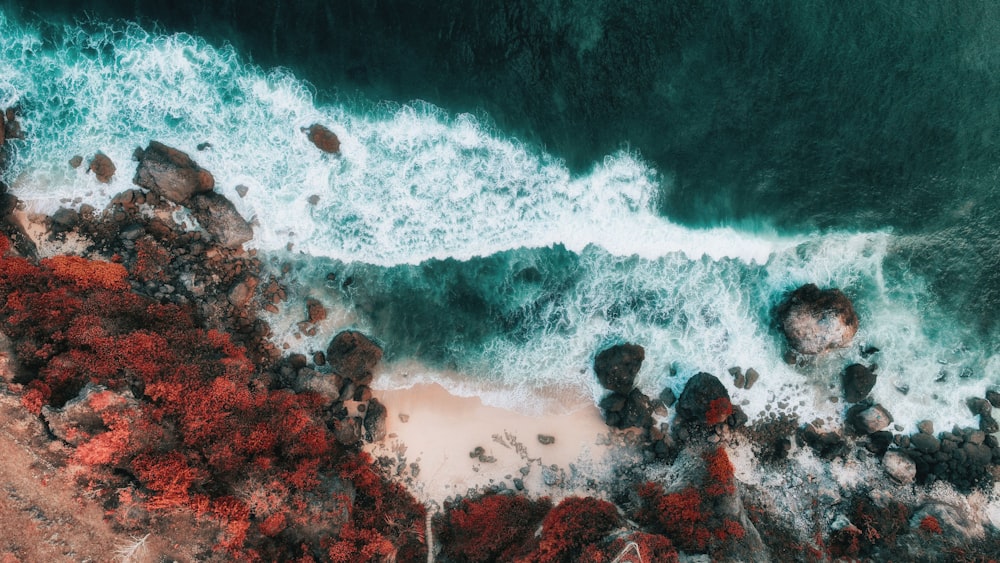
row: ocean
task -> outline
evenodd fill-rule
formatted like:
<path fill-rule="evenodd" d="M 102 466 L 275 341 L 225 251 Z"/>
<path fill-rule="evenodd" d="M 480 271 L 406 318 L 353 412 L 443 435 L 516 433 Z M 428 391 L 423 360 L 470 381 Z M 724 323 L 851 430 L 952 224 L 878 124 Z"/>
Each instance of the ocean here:
<path fill-rule="evenodd" d="M 877 362 L 879 378 L 873 394 L 908 432 L 926 417 L 942 428 L 977 424 L 964 400 L 1000 383 L 997 306 L 1000 301 L 1000 204 L 995 186 L 1000 165 L 1000 7 L 988 2 L 847 2 L 505 2 L 501 3 L 273 2 L 256 4 L 127 2 L 0 4 L 0 106 L 18 105 L 27 139 L 16 144 L 4 181 L 38 212 L 85 203 L 101 207 L 132 184 L 132 151 L 154 139 L 185 151 L 215 175 L 217 187 L 255 227 L 251 243 L 275 269 L 292 262 L 293 295 L 317 297 L 334 310 L 332 330 L 357 327 L 386 347 L 385 388 L 435 380 L 460 393 L 523 412 L 560 408 L 559 395 L 600 398 L 591 365 L 599 349 L 628 340 L 647 349 L 638 385 L 652 396 L 702 370 L 719 375 L 752 418 L 782 409 L 804 420 L 841 415 L 839 374 L 850 362 Z M 804 283 L 840 288 L 853 300 L 861 321 L 856 346 L 798 367 L 787 365 L 772 312 L 787 292 Z M 271 318 L 277 338 L 297 350 L 323 349 L 332 332 L 309 338 L 294 332 L 303 311 L 291 305 Z M 322 155 L 300 130 L 314 122 L 327 125 L 342 139 L 341 155 Z M 105 152 L 119 167 L 109 186 L 67 162 Z M 756 368 L 762 380 L 750 391 L 733 389 L 728 367 Z M 868 360 L 859 351 L 871 345 L 881 350 Z"/>

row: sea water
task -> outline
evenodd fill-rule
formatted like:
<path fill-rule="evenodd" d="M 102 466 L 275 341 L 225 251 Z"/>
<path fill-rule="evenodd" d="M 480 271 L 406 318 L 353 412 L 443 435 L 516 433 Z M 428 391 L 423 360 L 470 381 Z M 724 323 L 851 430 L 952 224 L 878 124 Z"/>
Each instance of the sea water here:
<path fill-rule="evenodd" d="M 646 347 L 646 359 L 636 383 L 651 396 L 668 387 L 679 393 L 688 377 L 702 370 L 718 375 L 753 419 L 767 412 L 794 412 L 803 420 L 843 413 L 838 375 L 852 361 L 877 361 L 879 378 L 873 394 L 907 431 L 927 417 L 943 428 L 976 424 L 963 401 L 1000 382 L 995 341 L 937 289 L 940 279 L 928 278 L 926 260 L 947 259 L 950 247 L 964 240 L 960 226 L 940 229 L 932 236 L 892 228 L 779 229 L 765 217 L 698 226 L 671 218 L 679 181 L 627 146 L 573 170 L 558 156 L 503 131 L 486 117 L 446 111 L 430 101 L 371 101 L 360 96 L 319 103 L 314 86 L 285 70 L 264 70 L 247 62 L 231 46 L 214 46 L 192 34 L 155 32 L 128 22 L 42 25 L 0 14 L 0 106 L 18 105 L 27 139 L 13 144 L 13 161 L 4 178 L 18 196 L 42 212 L 82 202 L 101 207 L 132 184 L 134 149 L 154 139 L 185 151 L 215 175 L 217 187 L 255 227 L 250 247 L 260 249 L 268 263 L 295 262 L 296 296 L 315 295 L 335 310 L 333 327 L 362 329 L 385 346 L 386 372 L 377 384 L 386 387 L 438 380 L 459 393 L 480 395 L 489 403 L 532 413 L 555 406 L 549 398 L 564 393 L 600 398 L 591 367 L 595 353 L 609 345 L 629 341 Z M 773 311 L 789 291 L 804 283 L 841 288 L 855 303 L 861 327 L 853 346 L 798 367 L 783 362 L 784 343 L 774 324 Z M 271 319 L 279 339 L 303 350 L 322 349 L 333 333 L 296 340 L 291 333 L 303 312 L 291 305 Z M 108 186 L 67 163 L 74 154 L 89 158 L 100 150 L 119 166 Z M 321 154 L 300 130 L 314 122 L 328 125 L 342 141 L 340 155 Z M 762 377 L 752 390 L 735 390 L 727 369 L 754 367 Z M 881 349 L 872 359 L 861 358 L 861 347 Z"/>

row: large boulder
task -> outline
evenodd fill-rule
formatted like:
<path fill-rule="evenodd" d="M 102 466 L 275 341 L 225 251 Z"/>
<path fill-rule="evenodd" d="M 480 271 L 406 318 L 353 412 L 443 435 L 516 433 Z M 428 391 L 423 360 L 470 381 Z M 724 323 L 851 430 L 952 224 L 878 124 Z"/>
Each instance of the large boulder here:
<path fill-rule="evenodd" d="M 116 167 L 111 159 L 105 154 L 98 152 L 89 163 L 89 168 L 90 172 L 94 173 L 98 181 L 105 184 L 110 183 L 111 179 L 116 171 Z"/>
<path fill-rule="evenodd" d="M 877 375 L 867 367 L 860 364 L 852 364 L 846 368 L 842 378 L 842 382 L 846 401 L 851 403 L 855 403 L 864 400 L 868 395 L 876 383 Z"/>
<path fill-rule="evenodd" d="M 340 152 L 340 141 L 336 134 L 323 125 L 314 123 L 310 127 L 301 129 L 306 133 L 309 140 L 318 148 L 324 152 L 332 154 L 336 154 Z"/>
<path fill-rule="evenodd" d="M 730 397 L 727 390 L 720 380 L 713 375 L 702 372 L 693 376 L 686 384 L 677 403 L 677 416 L 681 421 L 712 425 L 717 424 L 725 420 L 732 411 Z"/>
<path fill-rule="evenodd" d="M 231 248 L 235 248 L 252 239 L 253 235 L 252 227 L 238 212 L 232 202 L 222 195 L 215 192 L 208 192 L 192 196 L 188 204 L 195 217 L 208 234 L 220 245 Z"/>
<path fill-rule="evenodd" d="M 643 362 L 645 353 L 642 346 L 631 344 L 623 344 L 613 346 L 600 352 L 594 360 L 594 370 L 599 381 L 604 388 L 618 393 L 627 394 L 633 387 L 635 378 Z"/>
<path fill-rule="evenodd" d="M 358 385 L 369 385 L 373 378 L 373 371 L 383 355 L 381 348 L 360 332 L 348 330 L 338 333 L 331 342 L 326 353 L 326 359 L 332 370 L 336 373 Z"/>
<path fill-rule="evenodd" d="M 800 354 L 817 355 L 832 349 L 848 347 L 858 328 L 858 319 L 850 300 L 838 289 L 820 290 L 815 284 L 807 284 L 793 291 L 779 307 L 776 312 L 777 318 L 791 348 Z"/>
<path fill-rule="evenodd" d="M 193 194 L 213 191 L 215 179 L 209 171 L 200 168 L 186 153 L 152 140 L 146 149 L 137 149 L 135 155 L 139 163 L 133 182 L 175 203 L 184 204 Z"/>

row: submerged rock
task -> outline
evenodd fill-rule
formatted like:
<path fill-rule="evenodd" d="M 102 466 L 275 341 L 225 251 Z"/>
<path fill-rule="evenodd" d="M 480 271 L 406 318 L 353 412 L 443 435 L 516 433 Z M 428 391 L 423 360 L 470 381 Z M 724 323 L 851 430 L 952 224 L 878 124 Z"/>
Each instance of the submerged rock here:
<path fill-rule="evenodd" d="M 645 352 L 642 346 L 631 344 L 623 344 L 610 347 L 600 352 L 594 360 L 594 369 L 598 380 L 604 388 L 618 393 L 627 394 L 633 387 L 635 378 L 641 366 L 645 356 Z"/>
<path fill-rule="evenodd" d="M 133 182 L 175 203 L 181 204 L 186 203 L 191 196 L 197 193 L 210 192 L 214 187 L 214 178 L 210 172 L 201 168 L 186 153 L 152 140 L 146 149 L 137 149 L 135 154 L 139 163 Z"/>
<path fill-rule="evenodd" d="M 858 328 L 858 319 L 850 300 L 838 289 L 820 290 L 815 284 L 807 284 L 792 292 L 776 311 L 777 318 L 791 348 L 798 353 L 810 355 L 820 354 L 832 349 L 848 347 Z"/>

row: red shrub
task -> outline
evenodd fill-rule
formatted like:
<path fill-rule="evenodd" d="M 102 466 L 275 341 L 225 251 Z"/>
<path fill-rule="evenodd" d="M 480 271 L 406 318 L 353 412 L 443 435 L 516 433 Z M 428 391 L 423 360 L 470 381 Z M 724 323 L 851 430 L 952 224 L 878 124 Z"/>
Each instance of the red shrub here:
<path fill-rule="evenodd" d="M 729 416 L 733 413 L 732 405 L 729 399 L 725 397 L 719 397 L 711 401 L 706 412 L 706 423 L 711 427 L 726 421 Z"/>
<path fill-rule="evenodd" d="M 927 515 L 920 521 L 919 526 L 920 530 L 926 533 L 941 534 L 943 531 L 939 521 L 933 515 Z"/>
<path fill-rule="evenodd" d="M 620 525 L 620 519 L 616 507 L 608 502 L 594 498 L 568 497 L 561 502 L 546 515 L 542 523 L 542 535 L 538 550 L 525 560 L 534 563 L 572 562 L 576 560 L 587 547 L 604 539 L 609 533 Z"/>
<path fill-rule="evenodd" d="M 455 505 L 447 506 L 445 512 L 437 516 L 434 522 L 434 534 L 442 548 L 442 557 L 446 560 L 477 562 L 512 561 L 532 551 L 538 544 L 535 534 L 544 516 L 551 508 L 551 503 L 546 499 L 533 501 L 523 496 L 497 495 L 487 495 L 474 500 L 464 499 Z"/>

